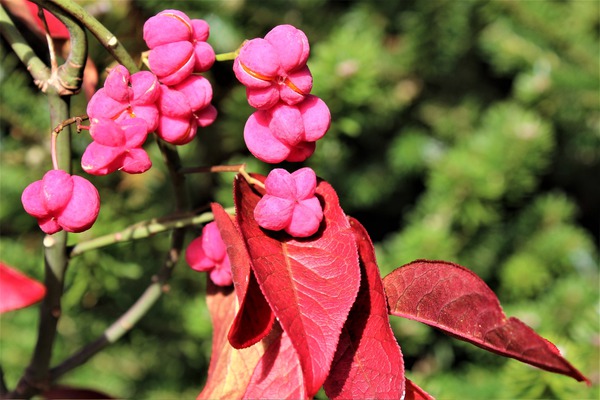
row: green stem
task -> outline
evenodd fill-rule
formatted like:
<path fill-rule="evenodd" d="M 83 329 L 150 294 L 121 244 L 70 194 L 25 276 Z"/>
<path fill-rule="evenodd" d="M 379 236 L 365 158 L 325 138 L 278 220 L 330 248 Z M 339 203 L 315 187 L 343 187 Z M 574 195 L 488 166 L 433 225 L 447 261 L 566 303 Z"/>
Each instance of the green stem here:
<path fill-rule="evenodd" d="M 36 83 L 40 87 L 50 79 L 50 70 L 39 57 L 37 57 L 32 49 L 27 43 L 8 15 L 3 6 L 0 9 L 0 32 L 14 51 L 17 56 L 26 67 Z"/>
<path fill-rule="evenodd" d="M 37 340 L 32 358 L 23 376 L 20 380 L 11 398 L 29 398 L 49 387 L 50 383 L 49 370 L 58 321 L 61 315 L 61 298 L 63 293 L 65 276 L 68 264 L 67 245 L 67 234 L 64 230 L 45 237 L 43 241 L 45 261 L 45 273 L 44 284 L 46 288 L 46 294 L 40 306 L 40 316 Z M 61 97 L 53 90 L 49 90 L 48 97 L 50 112 L 51 126 L 55 126 L 68 117 L 69 111 L 69 97 Z M 71 169 L 71 153 L 70 130 L 60 135 L 56 142 L 58 158 L 58 167 L 70 173 Z"/>
<path fill-rule="evenodd" d="M 242 48 L 247 42 L 247 40 L 244 40 L 240 46 L 234 51 L 225 53 L 217 54 L 215 57 L 216 61 L 228 61 L 235 60 L 238 56 Z"/>
<path fill-rule="evenodd" d="M 78 256 L 90 250 L 96 250 L 113 244 L 142 239 L 174 229 L 183 228 L 208 223 L 214 219 L 213 214 L 209 212 L 198 215 L 184 215 L 177 218 L 170 217 L 155 219 L 135 224 L 120 231 L 88 240 L 75 245 L 70 253 L 71 258 Z M 231 208 L 225 211 L 233 213 L 235 209 Z"/>
<path fill-rule="evenodd" d="M 246 168 L 241 168 L 239 171 L 239 175 L 240 175 L 250 184 L 254 186 L 260 187 L 261 189 L 265 189 L 265 187 L 264 183 L 252 177 L 245 169 Z"/>
<path fill-rule="evenodd" d="M 70 50 L 66 60 L 58 69 L 52 77 L 57 82 L 52 82 L 59 90 L 60 95 L 76 94 L 81 87 L 83 79 L 83 73 L 87 57 L 88 46 L 86 34 L 81 23 L 67 14 L 66 12 L 47 1 L 36 0 L 32 0 L 45 8 L 59 19 L 67 28 L 69 32 Z"/>
<path fill-rule="evenodd" d="M 207 167 L 188 167 L 180 169 L 179 173 L 183 174 L 204 173 L 213 173 L 232 172 L 237 173 L 246 166 L 243 164 L 237 164 L 235 165 L 219 165 Z"/>
<path fill-rule="evenodd" d="M 235 59 L 238 56 L 239 52 L 239 48 L 238 50 L 231 52 L 218 54 L 215 56 L 215 60 L 220 62 L 227 61 L 231 61 Z"/>
<path fill-rule="evenodd" d="M 154 278 L 155 282 L 150 285 L 131 308 L 107 329 L 102 336 L 87 345 L 57 366 L 53 368 L 50 372 L 53 382 L 66 373 L 83 364 L 92 357 L 106 347 L 120 339 L 123 335 L 133 328 L 138 321 L 144 316 L 160 297 L 163 291 L 164 281 L 155 276 Z M 165 262 L 166 268 L 171 269 L 173 263 L 177 261 L 176 259 L 169 259 Z"/>
<path fill-rule="evenodd" d="M 132 73 L 137 72 L 139 68 L 129 53 L 113 34 L 103 25 L 99 21 L 93 17 L 78 4 L 70 0 L 32 0 L 37 3 L 46 5 L 51 4 L 59 8 L 72 17 L 77 20 L 86 27 L 118 62 L 123 65 Z"/>

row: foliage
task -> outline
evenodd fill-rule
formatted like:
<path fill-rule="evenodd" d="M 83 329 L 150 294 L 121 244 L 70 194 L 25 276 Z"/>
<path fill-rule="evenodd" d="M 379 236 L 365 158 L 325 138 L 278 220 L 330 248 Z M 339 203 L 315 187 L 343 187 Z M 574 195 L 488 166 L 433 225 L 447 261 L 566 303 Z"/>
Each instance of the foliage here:
<path fill-rule="evenodd" d="M 291 23 L 305 31 L 313 44 L 309 64 L 316 83 L 314 93 L 328 102 L 334 123 L 308 164 L 335 187 L 347 213 L 361 220 L 375 242 L 382 275 L 415 258 L 441 258 L 469 266 L 497 292 L 508 315 L 516 315 L 565 350 L 569 359 L 598 383 L 598 207 L 600 195 L 596 177 L 600 167 L 598 45 L 599 3 L 583 1 L 548 2 L 452 1 L 378 2 L 274 1 L 182 2 L 148 1 L 111 3 L 100 17 L 133 54 L 141 51 L 141 22 L 166 7 L 180 8 L 192 17 L 206 19 L 212 27 L 210 42 L 217 52 L 232 51 L 247 37 L 261 36 L 278 23 Z M 210 351 L 210 319 L 202 297 L 204 285 L 193 271 L 178 267 L 170 284 L 172 289 L 126 338 L 68 376 L 64 382 L 106 390 L 121 397 L 165 398 L 194 396 L 202 389 Z M 49 163 L 46 142 L 49 129 L 45 99 L 36 93 L 26 72 L 16 64 L 15 57 L 3 45 L 0 108 L 2 142 L 0 259 L 40 279 L 42 261 L 35 221 L 22 213 L 19 198 L 26 183 L 40 178 Z M 408 376 L 439 398 L 464 397 L 464 382 L 472 383 L 469 394 L 471 398 L 596 398 L 599 391 L 507 361 L 503 362 L 420 327 L 391 319 L 404 353 Z M 165 247 L 166 235 L 81 255 L 67 273 L 67 288 L 55 357 L 58 361 L 98 335 L 144 290 Z M 230 65 L 217 65 L 207 77 L 217 83 L 214 104 L 227 118 L 204 130 L 182 155 L 187 164 L 251 163 L 240 135 L 251 109 L 246 104 L 243 87 L 233 86 Z M 112 205 L 103 209 L 90 235 L 97 236 L 151 217 L 171 213 L 171 200 L 166 201 L 168 172 L 159 164 L 145 175 L 112 177 L 98 184 L 102 200 Z M 34 342 L 35 311 L 2 315 L 2 363 L 8 383 L 14 383 L 26 364 Z M 192 176 L 188 181 L 193 207 L 206 207 L 210 200 L 231 198 L 231 177 Z M 101 71 L 113 61 L 92 39 L 90 54 Z M 76 155 L 81 155 L 88 141 L 75 137 Z M 81 95 L 73 101 L 80 108 L 85 101 Z M 121 24 L 126 14 L 132 23 Z"/>

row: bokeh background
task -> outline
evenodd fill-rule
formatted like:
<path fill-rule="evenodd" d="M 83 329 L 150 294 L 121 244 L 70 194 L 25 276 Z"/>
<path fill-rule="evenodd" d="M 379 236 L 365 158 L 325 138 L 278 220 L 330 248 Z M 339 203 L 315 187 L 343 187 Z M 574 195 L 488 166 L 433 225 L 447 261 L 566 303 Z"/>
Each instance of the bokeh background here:
<path fill-rule="evenodd" d="M 211 25 L 210 43 L 218 53 L 233 51 L 247 38 L 261 37 L 277 24 L 289 23 L 305 31 L 312 45 L 309 65 L 314 77 L 313 93 L 325 100 L 332 113 L 332 127 L 307 164 L 336 188 L 344 210 L 364 224 L 375 242 L 382 275 L 417 258 L 442 259 L 463 264 L 481 276 L 498 295 L 507 314 L 518 317 L 559 346 L 566 358 L 595 382 L 592 387 L 496 356 L 445 336 L 421 324 L 392 317 L 392 324 L 406 359 L 407 376 L 439 399 L 503 399 L 526 398 L 597 399 L 600 361 L 598 251 L 600 220 L 600 111 L 599 58 L 600 2 L 593 0 L 515 1 L 463 0 L 379 1 L 274 0 L 254 1 L 114 1 L 79 2 L 116 34 L 136 59 L 146 48 L 142 38 L 143 21 L 163 9 L 176 8 Z M 179 263 L 168 292 L 131 333 L 61 380 L 67 384 L 95 388 L 118 398 L 159 399 L 195 398 L 205 380 L 211 348 L 211 327 L 204 301 L 204 276 Z M 25 70 L 3 41 L 0 66 L 0 196 L 0 259 L 42 280 L 42 232 L 21 207 L 20 195 L 25 186 L 50 168 L 48 106 Z M 140 295 L 161 263 L 169 241 L 168 233 L 140 241 L 117 245 L 77 257 L 69 268 L 54 360 L 55 364 L 98 336 Z M 196 140 L 180 150 L 186 166 L 248 162 L 248 170 L 265 173 L 271 167 L 252 159 L 241 138 L 245 121 L 253 110 L 246 104 L 244 88 L 235 81 L 230 62 L 219 62 L 206 76 L 212 81 L 219 118 L 213 126 L 200 131 Z M 167 173 L 155 144 L 149 140 L 147 146 L 155 167 L 141 176 L 119 174 L 91 179 L 99 188 L 103 204 L 98 222 L 90 231 L 70 238 L 73 243 L 174 211 Z M 36 335 L 37 311 L 34 307 L 0 317 L 0 361 L 8 383 L 12 388 L 28 362 Z M 232 174 L 188 176 L 192 207 L 200 209 L 213 200 L 230 206 Z M 114 61 L 92 36 L 89 51 L 103 78 Z M 85 132 L 73 138 L 75 157 L 80 156 L 90 140 Z M 85 114 L 85 97 L 73 98 L 74 114 Z M 200 227 L 186 237 L 189 243 Z M 75 173 L 82 173 L 76 160 Z"/>

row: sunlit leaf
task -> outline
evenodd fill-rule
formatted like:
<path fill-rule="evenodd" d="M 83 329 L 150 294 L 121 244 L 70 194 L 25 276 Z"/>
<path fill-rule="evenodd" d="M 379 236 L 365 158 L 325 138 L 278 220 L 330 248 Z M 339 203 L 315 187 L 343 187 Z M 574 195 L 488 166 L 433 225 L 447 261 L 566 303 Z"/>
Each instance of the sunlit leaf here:
<path fill-rule="evenodd" d="M 397 269 L 384 278 L 384 285 L 387 296 L 391 314 L 419 321 L 437 328 L 459 339 L 469 342 L 489 351 L 527 363 L 548 371 L 567 375 L 579 381 L 590 381 L 562 357 L 556 346 L 540 336 L 524 323 L 513 317 L 506 317 L 495 294 L 475 273 L 459 265 L 442 261 L 417 260 Z"/>
<path fill-rule="evenodd" d="M 206 385 L 197 399 L 220 399 L 241 398 L 245 392 L 256 365 L 264 353 L 264 347 L 259 345 L 240 350 L 233 348 L 229 343 L 227 336 L 228 332 L 236 313 L 236 297 L 231 287 L 227 288 L 216 286 L 207 278 L 207 294 L 206 299 L 213 327 L 213 337 L 211 358 Z"/>
<path fill-rule="evenodd" d="M 213 203 L 212 210 L 222 238 L 227 247 L 227 253 L 231 262 L 232 276 L 236 295 L 241 308 L 237 313 L 228 335 L 230 344 L 235 348 L 244 348 L 252 345 L 264 338 L 271 329 L 274 319 L 274 315 L 259 287 L 251 267 L 251 261 L 245 244 L 237 226 L 234 218 L 229 216 L 219 204 Z"/>
<path fill-rule="evenodd" d="M 265 231 L 258 226 L 253 216 L 254 208 L 262 196 L 242 178 L 238 177 L 235 182 L 235 198 L 238 224 L 246 242 L 257 280 L 274 313 L 291 340 L 299 356 L 306 385 L 307 397 L 314 396 L 326 379 L 338 342 L 341 331 L 358 291 L 360 280 L 360 271 L 356 245 L 349 223 L 340 206 L 335 192 L 327 182 L 319 181 L 316 194 L 324 208 L 324 220 L 318 232 L 310 238 L 296 239 L 284 233 Z"/>
<path fill-rule="evenodd" d="M 331 371 L 324 385 L 328 397 L 335 399 L 357 398 L 398 399 L 403 396 L 405 379 L 402 353 L 390 326 L 387 305 L 379 270 L 376 263 L 373 245 L 365 229 L 357 220 L 350 218 L 350 222 L 357 243 L 361 265 L 361 284 L 357 299 L 352 308 L 341 335 L 337 351 L 332 364 Z"/>

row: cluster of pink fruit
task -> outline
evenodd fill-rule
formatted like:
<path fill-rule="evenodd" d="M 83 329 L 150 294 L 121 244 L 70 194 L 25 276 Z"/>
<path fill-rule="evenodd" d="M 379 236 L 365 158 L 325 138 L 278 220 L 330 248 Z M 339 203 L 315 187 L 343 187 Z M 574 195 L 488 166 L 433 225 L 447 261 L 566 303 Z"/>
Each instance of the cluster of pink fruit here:
<path fill-rule="evenodd" d="M 264 162 L 277 163 L 284 161 L 298 162 L 306 159 L 315 151 L 315 142 L 324 136 L 329 128 L 331 118 L 329 110 L 323 101 L 317 97 L 309 94 L 312 88 L 312 76 L 306 64 L 309 54 L 309 46 L 307 37 L 303 32 L 290 25 L 280 25 L 271 30 L 264 38 L 258 38 L 247 41 L 240 50 L 233 67 L 236 77 L 246 88 L 248 103 L 257 110 L 247 121 L 244 131 L 244 138 L 247 146 L 251 153 Z"/>
<path fill-rule="evenodd" d="M 290 25 L 280 25 L 271 30 L 264 39 L 258 38 L 245 42 L 234 62 L 233 69 L 238 80 L 245 85 L 249 104 L 258 110 L 249 117 L 244 130 L 244 137 L 247 147 L 254 156 L 265 162 L 271 163 L 304 161 L 314 153 L 316 141 L 324 136 L 329 128 L 331 119 L 329 110 L 323 101 L 317 97 L 309 94 L 312 88 L 312 76 L 306 64 L 309 54 L 309 46 L 306 34 Z M 323 218 L 322 206 L 315 195 L 317 181 L 314 171 L 307 167 L 291 173 L 279 168 L 271 171 L 264 182 L 265 193 L 254 210 L 254 217 L 261 228 L 276 231 L 283 230 L 294 237 L 309 237 L 317 232 Z M 228 285 L 232 283 L 229 260 L 215 222 L 205 225 L 202 236 L 192 241 L 186 253 L 186 261 L 196 270 L 209 272 L 212 280 L 219 285 Z"/>
<path fill-rule="evenodd" d="M 210 103 L 212 99 L 212 88 L 207 78 L 194 74 L 207 71 L 214 63 L 215 53 L 206 41 L 209 35 L 209 26 L 204 20 L 192 20 L 183 13 L 175 10 L 166 10 L 147 20 L 143 30 L 144 39 L 149 48 L 148 63 L 151 72 L 143 71 L 132 74 L 124 67 L 120 65 L 112 69 L 107 78 L 104 87 L 96 92 L 88 104 L 87 112 L 91 122 L 90 129 L 94 141 L 87 149 L 82 161 L 82 168 L 90 174 L 101 175 L 119 170 L 132 173 L 141 173 L 150 168 L 151 163 L 141 146 L 149 133 L 154 132 L 163 140 L 174 145 L 182 145 L 190 142 L 195 136 L 198 128 L 210 125 L 216 119 L 217 111 Z M 135 136 L 123 131 L 136 124 Z M 141 129 L 145 124 L 145 135 Z M 117 132 L 120 126 L 123 132 Z"/>
<path fill-rule="evenodd" d="M 150 158 L 142 146 L 151 132 L 155 132 L 162 140 L 177 145 L 189 143 L 195 136 L 198 128 L 210 125 L 216 119 L 217 111 L 210 103 L 212 99 L 212 88 L 207 78 L 194 74 L 207 71 L 215 62 L 215 54 L 212 48 L 206 41 L 209 35 L 209 26 L 204 20 L 193 20 L 180 11 L 166 10 L 149 19 L 144 26 L 144 39 L 150 49 L 148 57 L 149 71 L 143 71 L 132 74 L 123 66 L 119 65 L 112 69 L 106 78 L 104 86 L 93 95 L 87 107 L 87 113 L 90 120 L 89 130 L 93 141 L 86 149 L 81 160 L 82 169 L 91 175 L 105 175 L 118 170 L 133 174 L 146 172 L 152 165 Z M 71 232 L 81 232 L 90 228 L 98 216 L 100 205 L 98 190 L 84 178 L 71 175 L 55 167 L 40 180 L 33 183 L 26 188 L 22 196 L 22 203 L 27 212 L 37 218 L 41 229 L 48 235 L 63 230 Z"/>
<path fill-rule="evenodd" d="M 121 64 L 110 71 L 102 88 L 95 93 L 87 107 L 92 141 L 83 154 L 81 164 L 84 171 L 94 175 L 105 175 L 119 170 L 129 173 L 143 173 L 151 167 L 151 159 L 142 147 L 148 135 L 155 132 L 160 139 L 175 145 L 183 145 L 194 139 L 198 127 L 206 127 L 216 119 L 217 111 L 212 105 L 212 88 L 208 80 L 199 74 L 210 69 L 215 60 L 215 53 L 208 43 L 209 27 L 205 20 L 193 19 L 178 10 L 165 10 L 146 21 L 143 31 L 144 40 L 149 48 L 148 59 L 149 70 L 132 74 Z M 256 111 L 249 118 L 244 129 L 244 138 L 249 151 L 260 160 L 271 163 L 304 161 L 314 153 L 316 141 L 324 136 L 330 126 L 331 114 L 322 100 L 311 94 L 312 76 L 306 64 L 309 54 L 308 39 L 303 32 L 290 25 L 279 25 L 263 37 L 244 42 L 234 62 L 233 69 L 238 80 L 246 86 L 248 102 Z M 49 234 L 60 231 L 81 232 L 90 228 L 98 216 L 100 202 L 97 190 L 90 182 L 78 176 L 73 176 L 55 167 L 40 180 L 28 186 L 21 197 L 25 210 L 37 219 L 41 229 Z M 276 231 L 283 230 L 294 237 L 309 237 L 317 232 L 323 217 L 322 206 L 315 195 L 316 175 L 310 168 L 303 168 L 291 174 L 284 169 L 274 169 L 265 180 L 265 194 L 255 209 L 255 218 L 262 228 Z M 229 263 L 217 227 L 212 223 L 205 226 L 202 236 L 191 242 L 186 258 L 194 269 L 211 272 L 211 278 L 219 285 L 232 284 Z"/>

